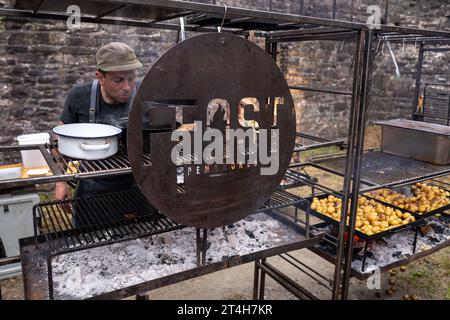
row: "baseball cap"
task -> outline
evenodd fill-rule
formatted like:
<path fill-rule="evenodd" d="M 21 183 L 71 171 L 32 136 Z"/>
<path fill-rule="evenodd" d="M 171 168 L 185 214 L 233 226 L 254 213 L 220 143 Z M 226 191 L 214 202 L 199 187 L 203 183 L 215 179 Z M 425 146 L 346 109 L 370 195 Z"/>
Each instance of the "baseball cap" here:
<path fill-rule="evenodd" d="M 132 48 L 126 44 L 121 42 L 112 42 L 103 46 L 97 51 L 96 55 L 97 69 L 104 71 L 122 71 L 133 70 L 142 67 L 141 62 L 137 58 Z"/>

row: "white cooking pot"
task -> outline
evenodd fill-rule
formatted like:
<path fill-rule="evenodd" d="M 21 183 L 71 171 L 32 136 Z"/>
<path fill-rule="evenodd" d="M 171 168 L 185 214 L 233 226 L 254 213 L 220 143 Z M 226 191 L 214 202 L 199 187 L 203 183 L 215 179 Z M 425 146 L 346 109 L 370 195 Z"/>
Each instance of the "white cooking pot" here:
<path fill-rule="evenodd" d="M 118 137 L 122 131 L 121 129 L 110 125 L 91 123 L 76 123 L 61 125 L 53 128 L 53 132 L 58 136 L 58 149 L 61 154 L 77 159 L 94 160 L 107 158 L 117 153 L 118 149 Z"/>

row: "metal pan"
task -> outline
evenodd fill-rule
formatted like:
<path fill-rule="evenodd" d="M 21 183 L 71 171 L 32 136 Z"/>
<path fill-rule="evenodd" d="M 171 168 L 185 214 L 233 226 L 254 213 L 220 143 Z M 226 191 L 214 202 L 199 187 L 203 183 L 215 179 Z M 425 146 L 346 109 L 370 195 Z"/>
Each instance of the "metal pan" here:
<path fill-rule="evenodd" d="M 55 127 L 53 131 L 58 137 L 58 148 L 60 153 L 67 156 L 75 159 L 94 160 L 105 159 L 117 153 L 118 149 L 118 136 L 121 134 L 122 130 L 114 126 L 94 123 L 74 123 L 70 124 L 66 124 Z"/>
<path fill-rule="evenodd" d="M 367 241 L 384 237 L 419 225 L 424 221 L 420 220 L 416 220 L 416 221 L 380 232 L 374 234 L 369 236 L 364 233 L 360 231 L 355 229 L 355 235 L 359 238 L 363 240 Z M 339 226 L 339 221 L 335 220 L 332 218 L 324 214 L 310 208 L 310 213 L 315 216 L 325 221 L 334 226 Z M 329 196 L 329 194 L 321 194 L 323 195 L 313 196 L 318 198 L 319 200 L 325 198 Z M 397 209 L 397 208 L 391 205 L 387 204 L 381 202 L 376 199 L 374 200 L 384 205 L 392 208 Z M 312 197 L 307 198 L 310 203 L 312 203 Z M 407 210 L 401 209 L 404 212 L 408 212 Z"/>
<path fill-rule="evenodd" d="M 449 215 L 444 211 L 450 210 L 450 204 L 446 205 L 430 211 L 421 214 L 416 212 L 412 212 L 394 205 L 375 198 L 367 194 L 363 195 L 368 198 L 379 202 L 387 206 L 393 207 L 393 208 L 408 212 L 412 214 L 417 219 L 423 219 L 427 218 L 436 214 L 444 214 Z M 405 191 L 405 186 L 401 186 L 403 187 L 391 188 L 389 189 L 406 195 L 411 195 L 410 191 L 409 190 L 406 194 Z M 438 185 L 427 183 L 427 185 L 431 186 L 435 186 L 446 191 L 448 191 L 448 190 Z M 408 185 L 409 188 L 412 185 Z"/>

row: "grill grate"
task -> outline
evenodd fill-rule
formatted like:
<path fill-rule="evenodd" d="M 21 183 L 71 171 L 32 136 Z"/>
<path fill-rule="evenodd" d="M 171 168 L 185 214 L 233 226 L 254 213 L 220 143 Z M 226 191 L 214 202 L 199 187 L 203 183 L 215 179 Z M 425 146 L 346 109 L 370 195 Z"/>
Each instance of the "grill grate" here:
<path fill-rule="evenodd" d="M 39 234 L 43 235 L 50 246 L 52 253 L 70 252 L 82 249 L 95 247 L 165 232 L 184 227 L 166 217 L 151 206 L 139 189 L 135 188 L 134 190 L 92 196 L 63 201 L 56 201 L 38 204 L 34 207 L 33 216 L 36 228 L 35 233 L 36 241 Z M 298 204 L 306 200 L 285 191 L 279 191 L 273 193 L 269 199 L 259 211 L 261 212 Z"/>
<path fill-rule="evenodd" d="M 434 176 L 450 173 L 450 165 L 444 166 L 440 166 L 422 162 L 417 160 L 401 157 L 377 151 L 368 151 L 363 154 L 361 170 L 361 179 L 370 181 L 380 185 L 388 186 L 430 178 Z M 346 160 L 345 155 L 337 157 L 320 159 L 315 161 L 322 166 L 339 171 L 343 174 Z"/>
<path fill-rule="evenodd" d="M 113 172 L 124 173 L 131 172 L 131 166 L 126 153 L 122 148 L 113 156 L 105 159 L 97 160 L 80 160 L 62 155 L 58 152 L 56 148 L 51 147 L 51 151 L 53 154 L 63 172 L 70 174 L 76 174 L 80 176 L 93 175 L 91 174 L 99 175 L 97 174 L 107 173 L 109 174 Z M 143 154 L 144 165 L 151 165 L 150 154 Z"/>
<path fill-rule="evenodd" d="M 294 206 L 304 202 L 306 200 L 283 190 L 278 190 L 274 192 L 273 192 L 262 208 L 257 211 L 261 212 L 271 210 L 278 209 L 289 206 Z"/>
<path fill-rule="evenodd" d="M 34 221 L 36 226 L 35 237 L 39 236 L 38 231 L 44 235 L 51 248 L 52 252 L 75 251 L 81 248 L 89 248 L 164 232 L 182 227 L 160 213 L 149 204 L 139 189 L 135 188 L 133 190 L 81 198 L 71 200 L 42 203 L 35 206 L 33 212 Z M 73 216 L 76 211 L 76 218 Z"/>
<path fill-rule="evenodd" d="M 284 190 L 306 185 L 306 181 L 311 181 L 313 178 L 304 173 L 299 172 L 294 169 L 288 169 L 281 184 L 280 185 L 280 189 Z"/>

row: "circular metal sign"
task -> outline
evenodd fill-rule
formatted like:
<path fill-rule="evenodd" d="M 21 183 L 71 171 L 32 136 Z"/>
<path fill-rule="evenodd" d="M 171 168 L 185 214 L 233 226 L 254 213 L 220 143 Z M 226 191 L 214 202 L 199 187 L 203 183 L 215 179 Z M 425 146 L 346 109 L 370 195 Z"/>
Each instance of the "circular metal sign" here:
<path fill-rule="evenodd" d="M 128 153 L 135 180 L 151 204 L 176 222 L 189 226 L 211 228 L 230 224 L 253 213 L 262 206 L 281 181 L 289 165 L 294 146 L 296 123 L 294 105 L 286 80 L 273 59 L 263 50 L 251 42 L 238 36 L 221 33 L 213 33 L 194 37 L 180 43 L 168 51 L 154 63 L 145 76 L 133 101 L 129 116 L 128 137 Z M 150 150 L 151 165 L 146 164 L 144 150 Z"/>

